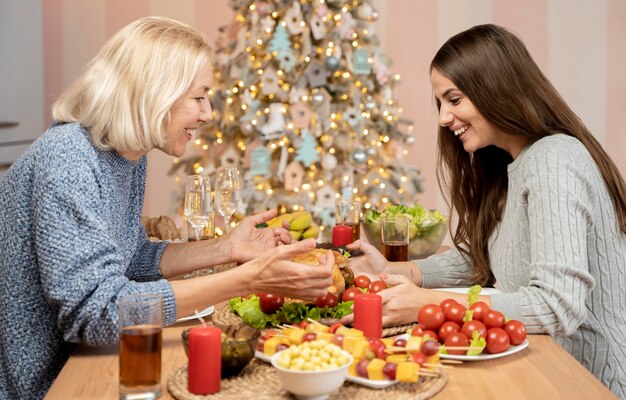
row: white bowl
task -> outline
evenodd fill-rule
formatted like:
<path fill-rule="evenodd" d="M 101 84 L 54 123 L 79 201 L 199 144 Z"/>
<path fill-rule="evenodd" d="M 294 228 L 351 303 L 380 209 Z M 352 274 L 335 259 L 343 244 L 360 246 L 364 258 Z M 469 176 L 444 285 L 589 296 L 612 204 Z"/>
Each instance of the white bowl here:
<path fill-rule="evenodd" d="M 277 362 L 280 352 L 273 355 L 271 359 L 271 363 L 277 373 L 279 379 L 284 388 L 295 395 L 298 399 L 315 400 L 320 400 L 327 399 L 331 393 L 340 388 L 346 380 L 348 368 L 353 363 L 353 357 L 348 352 L 343 351 L 349 358 L 349 362 L 338 368 L 329 370 L 317 371 L 303 371 L 286 369 L 278 365 Z"/>

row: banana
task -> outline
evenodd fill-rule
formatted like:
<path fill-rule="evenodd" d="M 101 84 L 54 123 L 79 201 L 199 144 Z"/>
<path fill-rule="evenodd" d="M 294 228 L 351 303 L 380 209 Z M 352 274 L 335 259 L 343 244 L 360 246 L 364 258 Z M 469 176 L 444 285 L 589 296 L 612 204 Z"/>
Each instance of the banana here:
<path fill-rule="evenodd" d="M 311 225 L 312 221 L 312 215 L 308 212 L 302 211 L 300 215 L 295 217 L 294 219 L 290 221 L 290 229 L 297 231 L 303 231 Z"/>
<path fill-rule="evenodd" d="M 275 217 L 268 221 L 267 222 L 268 227 L 271 228 L 277 228 L 282 227 L 283 220 L 289 222 L 295 218 L 295 213 L 287 213 L 279 216 Z"/>
<path fill-rule="evenodd" d="M 302 236 L 304 240 L 305 239 L 312 238 L 317 239 L 319 234 L 319 227 L 316 225 L 312 224 L 305 230 L 304 231 Z"/>
<path fill-rule="evenodd" d="M 297 231 L 291 230 L 289 232 L 292 238 L 292 241 L 296 241 L 300 240 L 300 239 L 302 235 L 302 231 L 301 230 Z"/>

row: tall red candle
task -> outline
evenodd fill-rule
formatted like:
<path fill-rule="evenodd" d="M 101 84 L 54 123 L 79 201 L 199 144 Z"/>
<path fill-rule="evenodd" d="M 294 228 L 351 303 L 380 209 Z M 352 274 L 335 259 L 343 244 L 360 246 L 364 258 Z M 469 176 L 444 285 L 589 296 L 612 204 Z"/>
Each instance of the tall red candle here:
<path fill-rule="evenodd" d="M 354 299 L 354 328 L 361 330 L 366 338 L 376 338 L 378 339 L 382 337 L 382 299 L 380 295 L 367 293 L 359 295 Z"/>
<path fill-rule="evenodd" d="M 188 389 L 190 393 L 197 394 L 212 394 L 220 391 L 221 379 L 221 330 L 216 327 L 198 327 L 190 330 L 188 337 L 189 356 L 188 371 Z"/>
<path fill-rule="evenodd" d="M 347 225 L 337 225 L 333 227 L 332 234 L 332 244 L 336 246 L 341 246 L 346 245 L 352 243 L 352 228 Z"/>

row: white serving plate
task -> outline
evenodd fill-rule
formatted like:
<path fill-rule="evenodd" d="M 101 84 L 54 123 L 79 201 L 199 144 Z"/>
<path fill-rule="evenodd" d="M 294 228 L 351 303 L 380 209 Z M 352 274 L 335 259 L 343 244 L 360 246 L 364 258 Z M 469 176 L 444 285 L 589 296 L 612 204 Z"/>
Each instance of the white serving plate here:
<path fill-rule="evenodd" d="M 519 352 L 528 347 L 529 343 L 528 339 L 525 339 L 525 341 L 518 345 L 509 347 L 509 349 L 501 353 L 494 354 L 484 353 L 474 356 L 462 355 L 440 354 L 440 359 L 446 359 L 464 361 L 479 361 L 495 359 L 505 357 Z"/>

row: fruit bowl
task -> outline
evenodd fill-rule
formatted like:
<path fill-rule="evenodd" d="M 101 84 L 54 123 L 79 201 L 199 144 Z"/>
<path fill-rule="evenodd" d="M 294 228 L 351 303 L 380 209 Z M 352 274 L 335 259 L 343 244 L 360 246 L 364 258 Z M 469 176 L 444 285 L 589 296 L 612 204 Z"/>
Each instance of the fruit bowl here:
<path fill-rule="evenodd" d="M 420 259 L 425 258 L 435 253 L 441 245 L 448 231 L 448 226 L 447 221 L 442 221 L 431 225 L 422 227 L 422 231 L 419 235 L 415 235 L 409 242 L 409 259 Z M 380 223 L 371 221 L 364 221 L 361 225 L 368 241 L 371 244 L 382 252 L 380 227 Z"/>
<path fill-rule="evenodd" d="M 226 378 L 237 375 L 241 372 L 254 356 L 260 331 L 245 324 L 240 324 L 236 325 L 214 325 L 222 330 L 222 349 L 221 372 L 221 377 Z M 185 352 L 188 357 L 188 335 L 190 330 L 195 328 L 193 327 L 183 331 L 181 335 Z"/>
<path fill-rule="evenodd" d="M 283 367 L 278 364 L 278 359 L 282 353 L 278 352 L 271 357 L 271 364 L 275 369 L 280 382 L 285 389 L 295 395 L 297 399 L 316 400 L 326 399 L 333 392 L 339 389 L 344 383 L 347 377 L 348 368 L 352 364 L 353 358 L 349 353 L 342 351 L 350 361 L 336 368 L 316 371 L 308 371 L 288 369 Z"/>

